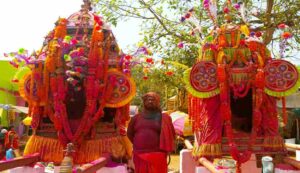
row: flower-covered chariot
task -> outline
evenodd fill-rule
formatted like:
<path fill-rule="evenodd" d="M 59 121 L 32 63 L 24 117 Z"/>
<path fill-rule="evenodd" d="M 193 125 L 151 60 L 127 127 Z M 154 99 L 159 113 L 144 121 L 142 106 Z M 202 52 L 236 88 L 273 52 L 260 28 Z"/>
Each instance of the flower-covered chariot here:
<path fill-rule="evenodd" d="M 86 0 L 85 2 L 80 11 L 73 14 L 68 18 L 60 18 L 56 23 L 55 29 L 46 36 L 42 49 L 36 53 L 34 60 L 30 59 L 28 65 L 31 69 L 19 82 L 19 88 L 21 96 L 28 102 L 29 110 L 28 116 L 32 117 L 31 126 L 33 130 L 33 135 L 29 138 L 24 151 L 24 155 L 28 155 L 36 153 L 40 153 L 41 161 L 59 163 L 64 159 L 64 150 L 68 143 L 73 143 L 73 158 L 75 164 L 87 163 L 97 159 L 105 153 L 110 153 L 118 149 L 120 157 L 125 157 L 131 154 L 130 148 L 130 144 L 126 136 L 126 122 L 129 118 L 129 103 L 135 94 L 135 84 L 129 73 L 123 71 L 123 66 L 121 62 L 123 55 L 109 26 L 104 22 L 102 18 L 90 11 L 90 3 Z"/>
<path fill-rule="evenodd" d="M 285 100 L 285 96 L 289 95 L 298 90 L 299 86 L 299 74 L 296 67 L 289 62 L 283 59 L 276 59 L 271 57 L 271 53 L 261 39 L 261 35 L 250 30 L 247 25 L 241 23 L 239 24 L 233 23 L 227 14 L 227 22 L 220 26 L 215 26 L 212 32 L 205 40 L 197 60 L 193 67 L 185 72 L 185 78 L 186 87 L 190 94 L 188 108 L 195 133 L 195 143 L 192 153 L 195 158 L 205 157 L 211 159 L 230 154 L 237 163 L 238 168 L 244 163 L 250 159 L 251 154 L 256 154 L 261 156 L 268 155 L 285 155 L 286 153 L 283 140 L 279 133 L 279 123 L 276 102 L 282 100 L 284 106 Z M 287 123 L 287 116 L 283 110 L 283 122 Z"/>

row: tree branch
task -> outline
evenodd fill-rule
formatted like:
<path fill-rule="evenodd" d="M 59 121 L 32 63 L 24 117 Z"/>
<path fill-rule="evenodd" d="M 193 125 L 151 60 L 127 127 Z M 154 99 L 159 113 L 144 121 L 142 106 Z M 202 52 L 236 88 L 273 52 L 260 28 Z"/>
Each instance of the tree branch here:
<path fill-rule="evenodd" d="M 156 19 L 160 24 L 167 32 L 168 33 L 171 35 L 175 36 L 181 39 L 184 39 L 179 35 L 170 31 L 163 22 L 153 9 L 147 4 L 146 4 L 144 0 L 139 0 L 154 16 Z"/>
<path fill-rule="evenodd" d="M 266 25 L 265 25 L 267 29 L 266 30 L 265 36 L 264 38 L 264 42 L 265 44 L 269 44 L 271 41 L 273 37 L 273 34 L 275 30 L 276 26 L 274 27 L 273 25 L 272 27 L 271 14 L 273 8 L 274 2 L 274 0 L 267 0 L 266 17 Z"/>
<path fill-rule="evenodd" d="M 121 12 L 119 12 L 115 10 L 112 9 L 109 4 L 105 3 L 103 3 L 99 2 L 99 5 L 105 6 L 111 11 L 114 13 L 115 13 L 121 16 L 125 16 L 134 18 L 147 19 L 156 19 L 153 17 L 149 17 L 140 15 L 133 12 L 129 9 L 121 8 L 121 6 L 134 9 L 138 9 L 136 7 L 132 7 L 124 5 L 120 5 L 117 7 Z M 126 13 L 129 13 L 127 14 L 122 14 L 121 11 L 122 13 L 122 11 Z"/>

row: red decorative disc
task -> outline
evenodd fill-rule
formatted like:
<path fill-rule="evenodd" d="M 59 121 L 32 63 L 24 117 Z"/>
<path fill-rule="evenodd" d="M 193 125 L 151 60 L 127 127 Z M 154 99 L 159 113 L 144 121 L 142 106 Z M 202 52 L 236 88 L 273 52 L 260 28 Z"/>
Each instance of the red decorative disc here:
<path fill-rule="evenodd" d="M 106 107 L 120 107 L 125 105 L 131 101 L 131 100 L 135 95 L 136 91 L 136 87 L 134 82 L 133 79 L 127 76 L 119 71 L 115 69 L 110 69 L 108 72 L 108 80 L 111 81 L 116 81 L 114 82 L 115 84 L 113 90 L 108 100 L 107 99 Z"/>
<path fill-rule="evenodd" d="M 218 86 L 218 82 L 216 73 L 217 71 L 217 65 L 212 62 L 198 62 L 192 67 L 190 75 L 190 79 L 192 87 L 196 90 L 202 92 L 206 92 L 211 91 L 217 88 Z"/>
<path fill-rule="evenodd" d="M 282 92 L 286 91 L 290 89 L 294 86 L 296 85 L 298 78 L 298 73 L 297 69 L 294 65 L 289 62 L 285 60 L 272 60 L 271 62 L 266 65 L 264 69 L 265 71 L 265 84 L 268 89 L 273 91 Z"/>
<path fill-rule="evenodd" d="M 32 96 L 30 91 L 31 87 L 31 72 L 29 72 L 20 80 L 19 85 L 19 91 L 20 95 L 24 98 L 24 100 L 33 102 L 40 105 L 44 105 L 45 104 L 42 98 L 41 99 L 38 95 L 37 89 L 38 90 L 36 82 L 33 82 L 33 87 Z"/>

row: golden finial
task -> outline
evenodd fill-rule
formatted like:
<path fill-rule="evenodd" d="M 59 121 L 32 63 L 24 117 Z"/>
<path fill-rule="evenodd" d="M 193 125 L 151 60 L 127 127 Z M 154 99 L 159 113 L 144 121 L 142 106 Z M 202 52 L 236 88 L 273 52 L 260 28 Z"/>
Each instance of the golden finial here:
<path fill-rule="evenodd" d="M 83 4 L 84 3 L 81 7 L 82 7 L 82 11 L 87 12 L 92 10 L 91 4 L 90 0 L 83 0 Z"/>

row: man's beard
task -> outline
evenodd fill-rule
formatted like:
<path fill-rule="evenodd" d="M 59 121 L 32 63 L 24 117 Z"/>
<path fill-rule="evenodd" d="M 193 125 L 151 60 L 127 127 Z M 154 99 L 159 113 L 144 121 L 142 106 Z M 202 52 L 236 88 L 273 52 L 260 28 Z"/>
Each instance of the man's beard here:
<path fill-rule="evenodd" d="M 161 108 L 159 106 L 152 104 L 148 105 L 145 105 L 144 108 L 149 111 L 153 112 L 156 111 L 154 112 L 158 111 L 161 111 Z"/>

